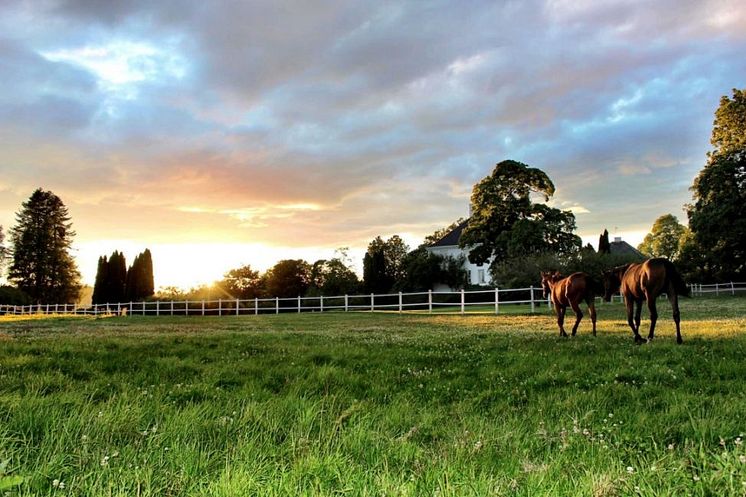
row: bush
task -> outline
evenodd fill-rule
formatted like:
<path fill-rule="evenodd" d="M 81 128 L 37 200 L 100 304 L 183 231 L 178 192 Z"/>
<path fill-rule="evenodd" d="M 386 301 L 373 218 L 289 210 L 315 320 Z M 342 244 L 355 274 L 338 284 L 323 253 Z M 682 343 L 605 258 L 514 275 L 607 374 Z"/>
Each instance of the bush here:
<path fill-rule="evenodd" d="M 9 305 L 28 305 L 32 303 L 31 297 L 20 289 L 8 285 L 0 286 L 0 304 Z"/>

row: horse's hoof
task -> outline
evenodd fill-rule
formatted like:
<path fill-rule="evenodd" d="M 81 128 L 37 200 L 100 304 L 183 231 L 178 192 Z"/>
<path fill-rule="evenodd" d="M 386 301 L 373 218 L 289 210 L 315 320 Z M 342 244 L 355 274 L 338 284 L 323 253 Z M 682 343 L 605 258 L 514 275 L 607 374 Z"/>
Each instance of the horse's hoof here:
<path fill-rule="evenodd" d="M 679 337 L 677 339 L 677 344 L 681 345 L 682 343 L 683 345 L 683 339 Z"/>
<path fill-rule="evenodd" d="M 649 335 L 647 338 L 647 342 L 649 342 L 653 341 L 654 337 L 654 336 Z"/>
<path fill-rule="evenodd" d="M 643 339 L 640 335 L 636 335 L 634 338 L 634 340 L 635 344 L 639 345 L 643 343 L 646 343 L 645 339 Z"/>

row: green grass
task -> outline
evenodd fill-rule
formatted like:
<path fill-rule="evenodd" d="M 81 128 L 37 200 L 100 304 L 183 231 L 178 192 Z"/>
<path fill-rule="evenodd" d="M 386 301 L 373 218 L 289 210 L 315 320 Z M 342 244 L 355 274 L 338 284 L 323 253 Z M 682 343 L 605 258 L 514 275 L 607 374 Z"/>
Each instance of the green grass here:
<path fill-rule="evenodd" d="M 684 345 L 676 346 L 668 304 L 660 303 L 659 335 L 654 343 L 635 347 L 619 304 L 599 306 L 599 337 L 590 336 L 590 323 L 584 320 L 577 338 L 560 340 L 551 315 L 412 315 L 356 313 L 295 314 L 212 318 L 0 318 L 0 489 L 10 495 L 234 496 L 251 495 L 512 495 L 524 496 L 589 495 L 746 495 L 746 344 L 746 298 L 684 299 L 682 307 Z"/>

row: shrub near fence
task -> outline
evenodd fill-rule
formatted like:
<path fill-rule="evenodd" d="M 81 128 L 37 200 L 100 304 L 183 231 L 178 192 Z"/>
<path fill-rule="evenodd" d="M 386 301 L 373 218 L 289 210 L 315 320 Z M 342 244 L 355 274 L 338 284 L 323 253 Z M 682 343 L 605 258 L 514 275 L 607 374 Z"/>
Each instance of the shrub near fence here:
<path fill-rule="evenodd" d="M 0 305 L 0 314 L 13 315 L 46 314 L 79 315 L 129 315 L 172 316 L 176 315 L 197 316 L 226 316 L 312 312 L 376 312 L 380 311 L 442 313 L 492 312 L 499 315 L 501 306 L 525 306 L 527 312 L 536 313 L 538 308 L 549 303 L 542 297 L 542 288 L 533 286 L 527 288 L 448 291 L 432 291 L 424 292 L 282 298 L 228 299 L 189 301 L 147 301 L 101 304 L 86 306 L 67 304 Z M 746 283 L 731 282 L 718 284 L 689 284 L 693 296 L 716 295 L 734 295 L 738 292 L 746 292 Z"/>

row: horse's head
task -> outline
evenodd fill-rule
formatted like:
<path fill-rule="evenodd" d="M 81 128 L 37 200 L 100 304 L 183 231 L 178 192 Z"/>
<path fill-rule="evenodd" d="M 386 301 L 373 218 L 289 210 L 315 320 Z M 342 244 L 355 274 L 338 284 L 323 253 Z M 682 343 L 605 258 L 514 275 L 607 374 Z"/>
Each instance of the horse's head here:
<path fill-rule="evenodd" d="M 544 298 L 548 298 L 551 292 L 551 288 L 555 282 L 562 278 L 560 273 L 556 271 L 541 271 L 541 285 L 543 290 L 543 294 Z"/>
<path fill-rule="evenodd" d="M 610 302 L 612 295 L 618 291 L 621 285 L 621 279 L 620 268 L 615 268 L 603 272 L 604 294 L 604 301 Z M 626 267 L 623 268 L 626 270 Z"/>

